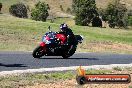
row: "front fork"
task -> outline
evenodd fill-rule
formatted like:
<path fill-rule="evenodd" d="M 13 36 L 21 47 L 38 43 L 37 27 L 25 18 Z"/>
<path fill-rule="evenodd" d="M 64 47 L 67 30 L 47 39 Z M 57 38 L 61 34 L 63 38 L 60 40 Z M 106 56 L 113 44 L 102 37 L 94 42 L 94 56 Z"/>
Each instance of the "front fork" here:
<path fill-rule="evenodd" d="M 41 42 L 40 45 L 41 47 L 45 47 L 46 44 L 43 42 Z"/>
<path fill-rule="evenodd" d="M 43 42 L 41 42 L 40 45 L 43 49 L 43 52 L 46 52 L 46 44 Z"/>

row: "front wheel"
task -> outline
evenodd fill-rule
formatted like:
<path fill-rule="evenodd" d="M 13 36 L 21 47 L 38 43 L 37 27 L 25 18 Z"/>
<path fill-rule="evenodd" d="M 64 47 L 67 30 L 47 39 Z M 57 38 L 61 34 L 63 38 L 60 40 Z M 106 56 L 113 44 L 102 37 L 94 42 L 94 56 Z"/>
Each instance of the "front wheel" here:
<path fill-rule="evenodd" d="M 39 47 L 36 47 L 32 54 L 34 58 L 39 58 L 43 56 L 44 54 L 44 50 L 41 46 L 37 46 Z"/>

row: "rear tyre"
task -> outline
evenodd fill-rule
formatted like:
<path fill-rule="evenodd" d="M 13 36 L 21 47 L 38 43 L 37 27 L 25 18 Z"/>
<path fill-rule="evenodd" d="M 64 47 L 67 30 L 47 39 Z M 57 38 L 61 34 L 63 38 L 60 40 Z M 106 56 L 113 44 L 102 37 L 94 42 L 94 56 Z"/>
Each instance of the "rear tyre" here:
<path fill-rule="evenodd" d="M 62 55 L 63 59 L 66 59 L 70 57 L 70 55 Z"/>
<path fill-rule="evenodd" d="M 43 56 L 44 55 L 44 51 L 42 47 L 41 46 L 37 46 L 39 47 L 36 47 L 32 54 L 34 58 L 39 58 Z"/>
<path fill-rule="evenodd" d="M 76 50 L 76 47 L 73 47 L 69 52 L 70 53 L 67 52 L 63 52 L 65 53 L 61 56 L 65 59 L 68 58 L 74 54 Z"/>

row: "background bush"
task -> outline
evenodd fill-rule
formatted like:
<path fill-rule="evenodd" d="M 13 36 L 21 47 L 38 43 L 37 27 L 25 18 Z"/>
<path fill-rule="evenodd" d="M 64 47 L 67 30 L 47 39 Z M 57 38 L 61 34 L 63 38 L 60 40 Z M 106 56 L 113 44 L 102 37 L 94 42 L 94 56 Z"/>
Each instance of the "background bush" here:
<path fill-rule="evenodd" d="M 46 4 L 43 2 L 38 2 L 35 6 L 34 10 L 33 8 L 31 12 L 31 17 L 32 19 L 37 21 L 41 21 L 45 22 L 47 18 L 49 15 L 48 10 L 50 9 L 48 4 Z"/>
<path fill-rule="evenodd" d="M 75 22 L 77 25 L 88 26 L 92 19 L 97 15 L 98 15 L 97 11 L 96 8 L 97 10 L 95 0 L 73 0 L 73 5 L 72 5 L 74 13 L 75 13 Z"/>
<path fill-rule="evenodd" d="M 128 18 L 126 5 L 120 3 L 119 0 L 115 0 L 112 4 L 111 2 L 106 9 L 106 11 L 104 15 L 107 16 L 109 24 L 109 26 L 114 28 L 116 26 L 120 28 L 122 27 L 126 28 L 128 24 L 127 19 Z"/>
<path fill-rule="evenodd" d="M 12 14 L 14 16 L 21 18 L 27 18 L 28 16 L 27 11 L 27 7 L 22 3 L 16 3 L 18 4 L 14 4 L 10 6 L 9 10 L 10 14 Z"/>

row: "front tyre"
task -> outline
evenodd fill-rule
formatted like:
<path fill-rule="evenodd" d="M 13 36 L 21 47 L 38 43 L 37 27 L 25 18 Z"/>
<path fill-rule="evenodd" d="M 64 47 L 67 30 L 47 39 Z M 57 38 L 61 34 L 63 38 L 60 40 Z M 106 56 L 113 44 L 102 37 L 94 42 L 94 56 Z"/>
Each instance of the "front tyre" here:
<path fill-rule="evenodd" d="M 38 58 L 42 57 L 44 53 L 44 49 L 40 46 L 39 46 L 35 48 L 32 54 L 34 58 Z"/>

